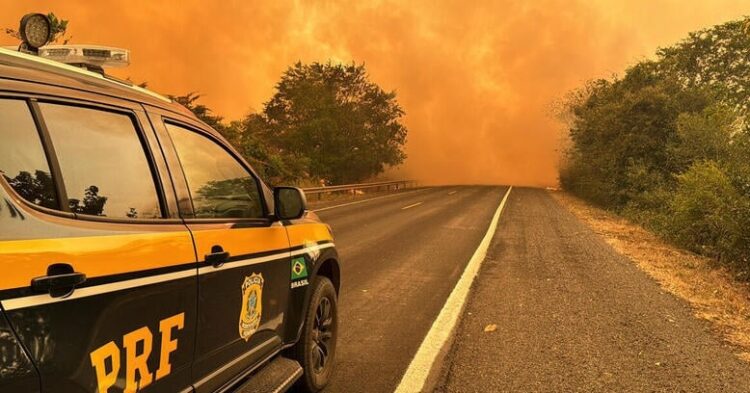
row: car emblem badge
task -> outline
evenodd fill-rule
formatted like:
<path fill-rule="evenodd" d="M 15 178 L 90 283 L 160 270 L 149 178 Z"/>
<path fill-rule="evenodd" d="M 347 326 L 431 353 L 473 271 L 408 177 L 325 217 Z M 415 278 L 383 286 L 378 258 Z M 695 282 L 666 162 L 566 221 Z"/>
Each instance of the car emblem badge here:
<path fill-rule="evenodd" d="M 242 307 L 239 320 L 239 331 L 240 337 L 246 341 L 255 333 L 260 325 L 262 313 L 262 293 L 264 282 L 262 274 L 256 273 L 246 277 L 242 285 Z"/>

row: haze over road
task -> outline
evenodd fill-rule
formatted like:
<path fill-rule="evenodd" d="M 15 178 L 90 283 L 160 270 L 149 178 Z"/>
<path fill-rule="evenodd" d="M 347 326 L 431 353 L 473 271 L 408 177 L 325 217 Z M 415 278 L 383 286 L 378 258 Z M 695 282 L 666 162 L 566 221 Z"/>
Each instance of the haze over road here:
<path fill-rule="evenodd" d="M 621 391 L 750 392 L 750 366 L 735 357 L 732 348 L 713 336 L 707 323 L 694 318 L 687 304 L 663 292 L 659 286 L 595 235 L 542 190 L 513 189 L 486 259 L 475 283 L 448 362 L 442 392 L 547 391 Z M 340 333 L 336 374 L 327 392 L 393 392 L 484 234 L 506 187 L 439 187 L 408 192 L 319 212 L 320 216 L 333 227 L 342 261 L 343 286 L 340 297 Z M 492 323 L 497 324 L 496 332 L 484 333 L 483 327 Z"/>

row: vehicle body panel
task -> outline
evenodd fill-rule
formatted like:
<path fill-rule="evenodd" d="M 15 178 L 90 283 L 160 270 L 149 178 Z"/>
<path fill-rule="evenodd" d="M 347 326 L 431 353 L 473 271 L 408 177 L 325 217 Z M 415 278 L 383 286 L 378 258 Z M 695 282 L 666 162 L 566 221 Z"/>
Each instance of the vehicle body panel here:
<path fill-rule="evenodd" d="M 325 263 L 334 275 L 338 291 L 338 260 L 329 228 L 310 212 L 303 219 L 281 222 L 273 219 L 273 192 L 259 180 L 266 218 L 249 220 L 194 220 L 188 187 L 178 158 L 164 127 L 164 121 L 175 121 L 206 134 L 224 147 L 257 178 L 251 167 L 233 150 L 226 140 L 183 107 L 99 77 L 59 69 L 53 65 L 24 60 L 0 54 L 0 96 L 95 107 L 129 112 L 137 124 L 154 176 L 164 218 L 156 220 L 121 220 L 83 216 L 37 207 L 21 199 L 0 175 L 0 294 L 0 391 L 88 392 L 98 390 L 102 375 L 114 371 L 115 356 L 102 356 L 115 347 L 120 368 L 110 392 L 146 387 L 149 392 L 206 392 L 227 389 L 299 338 L 309 293 L 309 282 Z M 57 298 L 31 290 L 31 279 L 47 275 L 49 265 L 64 262 L 88 277 L 69 297 Z M 251 335 L 242 335 L 243 308 L 247 304 L 246 281 L 252 276 L 262 276 L 261 318 Z M 216 267 L 205 262 L 205 257 L 217 244 L 231 254 L 228 262 Z M 292 275 L 292 263 L 302 257 L 307 270 L 304 279 Z M 132 367 L 146 358 L 144 368 Z M 165 372 L 164 355 L 170 369 Z"/>
<path fill-rule="evenodd" d="M 14 331 L 0 309 L 0 391 L 5 392 L 18 392 L 33 393 L 40 392 L 41 387 L 39 380 L 39 376 L 31 360 L 26 351 L 18 340 Z M 0 214 L 4 213 L 0 210 Z"/>

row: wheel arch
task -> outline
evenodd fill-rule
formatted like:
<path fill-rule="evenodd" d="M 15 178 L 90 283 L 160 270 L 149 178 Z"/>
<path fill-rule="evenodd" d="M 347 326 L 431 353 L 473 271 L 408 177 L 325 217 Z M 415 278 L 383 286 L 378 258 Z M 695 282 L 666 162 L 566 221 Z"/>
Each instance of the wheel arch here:
<path fill-rule="evenodd" d="M 317 264 L 313 278 L 320 276 L 326 277 L 331 280 L 334 286 L 337 295 L 339 295 L 340 291 L 341 276 L 339 263 L 338 260 L 332 257 L 330 257 L 320 262 L 322 263 Z"/>

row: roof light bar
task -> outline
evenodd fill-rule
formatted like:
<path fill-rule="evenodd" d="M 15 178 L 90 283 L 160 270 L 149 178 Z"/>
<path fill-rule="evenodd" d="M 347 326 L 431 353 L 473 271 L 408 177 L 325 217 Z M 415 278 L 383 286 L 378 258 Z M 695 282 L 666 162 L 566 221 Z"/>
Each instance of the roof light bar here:
<path fill-rule="evenodd" d="M 67 64 L 83 66 L 89 68 L 100 69 L 104 67 L 125 67 L 129 65 L 130 61 L 130 54 L 128 50 L 119 48 L 93 45 L 49 45 L 39 48 L 38 56 L 44 58 Z"/>

